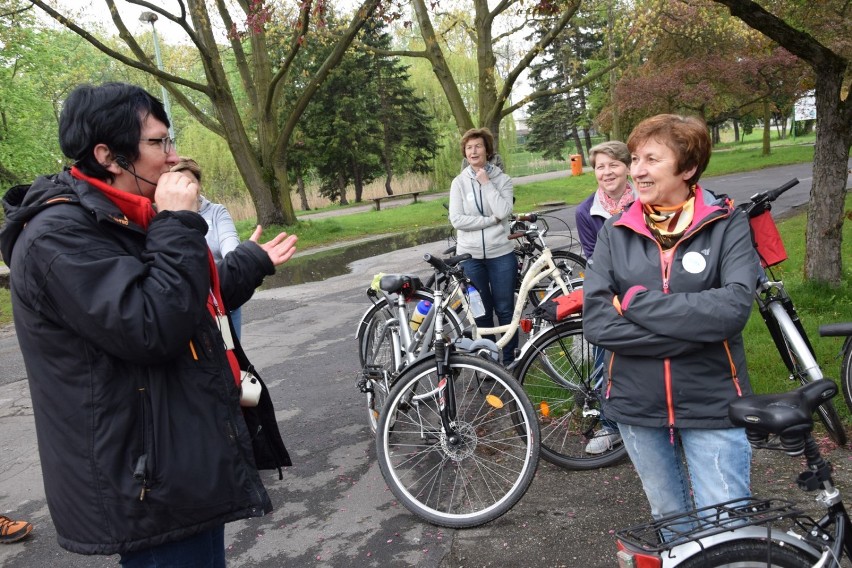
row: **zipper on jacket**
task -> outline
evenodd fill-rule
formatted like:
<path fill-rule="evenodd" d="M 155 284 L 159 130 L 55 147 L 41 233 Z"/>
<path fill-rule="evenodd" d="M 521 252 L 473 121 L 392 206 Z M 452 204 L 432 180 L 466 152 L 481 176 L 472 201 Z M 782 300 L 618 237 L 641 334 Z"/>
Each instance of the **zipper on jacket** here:
<path fill-rule="evenodd" d="M 484 199 L 482 195 L 481 184 L 478 184 L 478 182 L 475 178 L 471 183 L 472 193 L 474 200 L 474 204 L 481 215 L 484 216 Z M 483 259 L 487 259 L 486 244 L 484 233 L 485 229 L 480 229 Z M 479 200 L 477 200 L 477 185 L 479 185 Z"/>
<path fill-rule="evenodd" d="M 734 386 L 738 397 L 742 397 L 742 393 L 738 377 L 737 369 L 732 356 L 729 345 L 728 341 L 727 339 L 723 341 L 723 345 L 725 349 L 726 355 L 728 359 L 731 370 L 731 375 Z"/>
<path fill-rule="evenodd" d="M 139 501 L 144 501 L 146 494 L 149 490 L 148 465 L 148 454 L 150 442 L 148 439 L 148 431 L 147 426 L 149 411 L 148 413 L 147 394 L 145 387 L 140 387 L 138 391 L 140 395 L 142 434 L 142 453 L 137 460 L 134 468 L 133 477 L 142 484 L 139 496 Z"/>

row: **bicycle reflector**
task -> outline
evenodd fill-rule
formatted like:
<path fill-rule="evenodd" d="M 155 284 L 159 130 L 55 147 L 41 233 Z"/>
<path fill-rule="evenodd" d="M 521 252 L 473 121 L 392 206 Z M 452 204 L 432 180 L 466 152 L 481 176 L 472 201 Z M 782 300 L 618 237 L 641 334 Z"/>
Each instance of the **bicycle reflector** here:
<path fill-rule="evenodd" d="M 619 549 L 617 556 L 618 564 L 619 568 L 661 568 L 662 564 L 661 556 L 651 553 L 644 553 L 629 549 L 624 546 L 621 541 L 617 541 L 617 545 Z"/>
<path fill-rule="evenodd" d="M 497 396 L 489 393 L 486 397 L 486 402 L 495 409 L 499 409 L 503 408 L 504 404 L 502 400 Z"/>

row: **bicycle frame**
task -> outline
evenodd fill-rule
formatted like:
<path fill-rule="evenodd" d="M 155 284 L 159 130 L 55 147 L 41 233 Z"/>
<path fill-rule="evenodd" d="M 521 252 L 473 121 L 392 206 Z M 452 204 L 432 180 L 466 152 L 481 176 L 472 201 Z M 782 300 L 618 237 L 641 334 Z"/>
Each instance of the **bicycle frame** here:
<path fill-rule="evenodd" d="M 508 324 L 496 327 L 476 327 L 475 322 L 468 309 L 468 322 L 476 328 L 477 337 L 495 334 L 502 334 L 496 344 L 500 349 L 507 344 L 518 330 L 522 314 L 527 302 L 528 293 L 534 286 L 546 278 L 551 277 L 556 283 L 559 291 L 566 295 L 569 293 L 569 287 L 562 277 L 561 272 L 552 259 L 552 254 L 549 248 L 545 247 L 540 255 L 527 271 L 517 295 L 512 321 Z"/>
<path fill-rule="evenodd" d="M 780 281 L 770 281 L 764 276 L 755 293 L 756 303 L 783 360 L 791 374 L 791 378 L 796 378 L 796 366 L 790 355 L 790 350 L 795 355 L 801 367 L 801 372 L 805 373 L 812 382 L 823 378 L 823 374 L 814 356 L 814 352 L 796 312 L 792 301 Z"/>

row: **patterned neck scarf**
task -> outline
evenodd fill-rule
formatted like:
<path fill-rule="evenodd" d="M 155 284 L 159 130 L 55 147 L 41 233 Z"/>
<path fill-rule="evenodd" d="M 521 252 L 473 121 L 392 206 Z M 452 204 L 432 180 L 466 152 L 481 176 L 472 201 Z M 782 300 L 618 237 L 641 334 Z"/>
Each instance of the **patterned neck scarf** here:
<path fill-rule="evenodd" d="M 664 207 L 647 204 L 643 206 L 645 221 L 655 239 L 659 242 L 664 250 L 672 248 L 680 239 L 692 223 L 694 212 L 695 189 L 691 187 L 688 199 L 679 205 L 668 207 Z"/>
<path fill-rule="evenodd" d="M 601 187 L 597 188 L 597 196 L 599 202 L 610 215 L 614 215 L 620 212 L 634 201 L 634 197 L 632 187 L 628 184 L 627 184 L 623 193 L 619 200 L 615 200 L 605 193 Z"/>

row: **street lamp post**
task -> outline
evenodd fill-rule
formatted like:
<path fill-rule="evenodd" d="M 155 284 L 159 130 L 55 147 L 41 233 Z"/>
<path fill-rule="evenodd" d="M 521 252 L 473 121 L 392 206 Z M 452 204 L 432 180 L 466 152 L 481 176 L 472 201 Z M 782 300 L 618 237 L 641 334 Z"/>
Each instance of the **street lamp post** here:
<path fill-rule="evenodd" d="M 143 22 L 147 22 L 151 24 L 155 51 L 155 56 L 157 67 L 162 72 L 163 67 L 160 48 L 157 34 L 155 24 L 158 18 L 157 13 L 146 11 L 140 14 L 139 20 Z M 171 114 L 169 94 L 165 87 L 161 84 L 161 88 L 164 107 L 170 123 L 169 130 L 169 136 L 174 140 L 174 135 L 173 122 Z"/>

